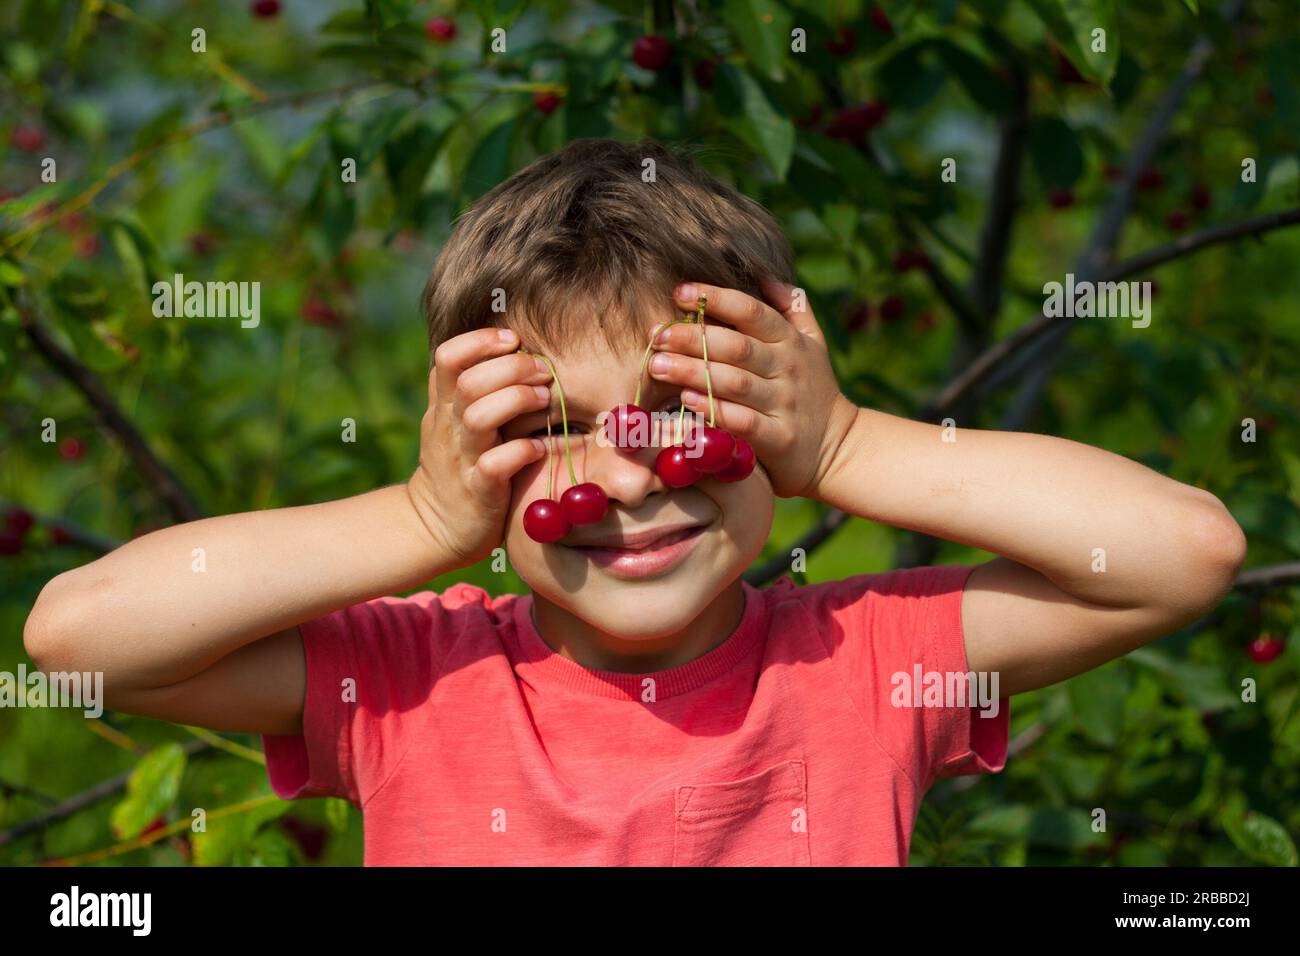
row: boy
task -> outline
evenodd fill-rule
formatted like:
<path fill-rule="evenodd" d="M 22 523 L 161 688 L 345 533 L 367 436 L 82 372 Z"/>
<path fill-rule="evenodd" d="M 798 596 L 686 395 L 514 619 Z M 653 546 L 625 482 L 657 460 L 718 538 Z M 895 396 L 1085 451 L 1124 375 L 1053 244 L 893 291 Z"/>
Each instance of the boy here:
<path fill-rule="evenodd" d="M 280 796 L 341 795 L 364 809 L 367 864 L 904 865 L 920 797 L 939 776 L 1000 770 L 1006 757 L 1008 706 L 909 690 L 908 681 L 958 690 L 969 672 L 1003 698 L 1082 673 L 1195 619 L 1217 604 L 1244 558 L 1243 533 L 1216 498 L 1101 450 L 1046 436 L 962 430 L 949 442 L 941 429 L 853 406 L 837 389 L 822 332 L 793 287 L 790 247 L 764 210 L 660 146 L 585 140 L 538 161 L 482 198 L 456 226 L 423 296 L 435 359 L 417 469 L 407 483 L 332 503 L 208 519 L 152 533 L 47 585 L 25 626 L 25 647 L 43 669 L 103 670 L 108 707 L 176 722 L 264 735 L 269 775 Z M 670 488 L 655 473 L 656 448 L 622 450 L 596 438 L 605 411 L 631 400 L 650 331 L 695 308 L 703 295 L 716 424 L 753 445 L 759 464 L 747 478 Z M 740 578 L 768 538 L 775 495 L 811 497 L 856 515 L 960 542 L 1001 556 L 981 566 L 920 568 L 801 587 L 788 580 L 759 591 Z M 640 405 L 651 411 L 709 411 L 700 326 L 673 325 L 658 340 Z M 578 482 L 596 482 L 611 499 L 608 514 L 550 544 L 529 540 L 521 517 L 531 501 L 566 489 L 558 388 L 539 353 L 555 362 Z M 532 594 L 492 598 L 473 586 L 384 598 L 485 558 L 501 543 Z M 193 547 L 206 549 L 207 573 L 189 570 Z"/>

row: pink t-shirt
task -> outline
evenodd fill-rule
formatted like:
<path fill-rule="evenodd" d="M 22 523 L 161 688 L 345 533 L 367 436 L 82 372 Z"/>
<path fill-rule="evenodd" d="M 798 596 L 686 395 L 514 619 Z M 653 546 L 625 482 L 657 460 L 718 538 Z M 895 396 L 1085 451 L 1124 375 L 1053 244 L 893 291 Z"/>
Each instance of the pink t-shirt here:
<path fill-rule="evenodd" d="M 967 672 L 960 606 L 969 566 L 944 566 L 862 576 L 802 587 L 785 578 L 763 591 L 745 584 L 746 607 L 739 627 L 719 646 L 681 667 L 644 675 L 592 671 L 550 650 L 531 624 L 531 596 L 491 596 L 470 584 L 352 606 L 302 625 L 308 680 L 302 735 L 264 737 L 269 779 L 281 798 L 339 795 L 364 809 L 366 865 L 906 865 L 912 827 L 924 792 L 940 776 L 1001 770 L 1007 753 L 1008 705 L 1002 700 L 995 718 L 963 706 L 901 706 L 898 677 Z"/>

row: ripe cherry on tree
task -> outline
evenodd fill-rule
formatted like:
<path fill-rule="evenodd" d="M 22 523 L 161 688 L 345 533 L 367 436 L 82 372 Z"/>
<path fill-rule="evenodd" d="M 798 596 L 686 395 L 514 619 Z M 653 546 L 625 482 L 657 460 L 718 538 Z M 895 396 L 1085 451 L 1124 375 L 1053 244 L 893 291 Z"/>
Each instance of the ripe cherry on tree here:
<path fill-rule="evenodd" d="M 457 34 L 457 28 L 455 22 L 447 17 L 439 16 L 428 19 L 425 25 L 426 34 L 432 39 L 441 43 L 451 42 Z"/>
<path fill-rule="evenodd" d="M 548 91 L 534 93 L 533 104 L 536 110 L 544 115 L 549 115 L 555 112 L 561 104 L 562 100 L 560 96 L 554 92 Z"/>
<path fill-rule="evenodd" d="M 69 437 L 60 441 L 58 445 L 58 453 L 65 460 L 72 461 L 80 459 L 83 455 L 85 451 L 85 445 L 80 439 L 73 437 Z"/>
<path fill-rule="evenodd" d="M 1254 662 L 1263 664 L 1271 662 L 1281 655 L 1285 648 L 1284 641 L 1274 636 L 1266 633 L 1258 636 L 1249 644 L 1248 651 L 1249 655 Z"/>
<path fill-rule="evenodd" d="M 268 19 L 276 17 L 280 13 L 281 5 L 279 0 L 254 0 L 250 7 L 252 14 L 259 18 Z"/>
<path fill-rule="evenodd" d="M 29 510 L 20 506 L 15 506 L 7 510 L 5 517 L 5 527 L 7 531 L 22 537 L 35 524 L 35 519 Z"/>
<path fill-rule="evenodd" d="M 24 124 L 14 128 L 11 135 L 11 142 L 14 148 L 24 152 L 33 153 L 41 149 L 45 143 L 45 135 L 40 128 Z"/>
<path fill-rule="evenodd" d="M 638 38 L 633 45 L 632 58 L 635 63 L 644 69 L 657 72 L 666 67 L 671 58 L 673 50 L 671 42 L 667 39 L 658 35 L 648 34 Z"/>

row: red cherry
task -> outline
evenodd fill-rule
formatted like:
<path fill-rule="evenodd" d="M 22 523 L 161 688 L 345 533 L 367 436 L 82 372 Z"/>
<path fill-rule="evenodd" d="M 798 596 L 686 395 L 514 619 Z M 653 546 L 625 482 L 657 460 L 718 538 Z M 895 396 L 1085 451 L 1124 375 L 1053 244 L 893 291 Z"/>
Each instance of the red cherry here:
<path fill-rule="evenodd" d="M 20 554 L 23 548 L 23 539 L 20 535 L 8 531 L 4 532 L 0 532 L 0 555 L 12 556 Z"/>
<path fill-rule="evenodd" d="M 863 141 L 868 133 L 882 122 L 888 113 L 888 106 L 882 102 L 869 102 L 846 108 L 838 113 L 827 129 L 827 135 L 832 138 L 859 143 Z"/>
<path fill-rule="evenodd" d="M 849 331 L 858 331 L 866 326 L 870 318 L 870 304 L 864 300 L 854 305 L 849 314 L 846 324 Z"/>
<path fill-rule="evenodd" d="M 281 6 L 279 0 L 254 0 L 250 8 L 253 15 L 259 18 L 268 19 L 278 16 Z"/>
<path fill-rule="evenodd" d="M 430 38 L 436 41 L 444 43 L 449 42 L 454 39 L 457 33 L 456 23 L 452 19 L 440 16 L 429 19 L 425 25 L 425 31 Z"/>
<path fill-rule="evenodd" d="M 617 405 L 607 415 L 604 426 L 606 439 L 615 447 L 626 450 L 649 447 L 651 440 L 652 421 L 648 412 L 639 406 L 631 403 Z"/>
<path fill-rule="evenodd" d="M 302 318 L 311 324 L 327 327 L 337 326 L 340 322 L 340 316 L 338 312 L 322 299 L 313 296 L 304 301 L 300 311 Z"/>
<path fill-rule="evenodd" d="M 712 476 L 715 480 L 728 483 L 743 480 L 751 474 L 755 466 L 756 460 L 754 451 L 751 445 L 742 438 L 736 438 L 736 447 L 735 454 L 731 462 L 723 469 Z"/>
<path fill-rule="evenodd" d="M 216 241 L 212 234 L 201 231 L 190 236 L 188 241 L 190 250 L 193 255 L 197 257 L 207 256 L 214 251 L 216 245 Z"/>
<path fill-rule="evenodd" d="M 927 254 L 922 249 L 903 249 L 896 254 L 893 261 L 895 270 L 900 273 L 905 273 L 915 268 L 928 269 L 931 263 Z"/>
<path fill-rule="evenodd" d="M 883 9 L 878 6 L 873 6 L 870 15 L 871 23 L 880 31 L 887 34 L 892 34 L 894 30 L 892 23 Z"/>
<path fill-rule="evenodd" d="M 1177 209 L 1170 212 L 1166 218 L 1166 226 L 1172 231 L 1178 232 L 1186 229 L 1189 224 L 1190 216 L 1183 210 Z"/>
<path fill-rule="evenodd" d="M 549 115 L 555 112 L 560 106 L 562 101 L 560 96 L 553 92 L 535 92 L 533 99 L 534 108 L 544 115 Z"/>
<path fill-rule="evenodd" d="M 1164 177 L 1161 171 L 1157 168 L 1153 166 L 1146 166 L 1140 172 L 1137 179 L 1137 184 L 1141 190 L 1156 191 L 1162 188 L 1164 184 Z"/>
<path fill-rule="evenodd" d="M 658 71 L 664 68 L 671 58 L 673 48 L 671 43 L 668 39 L 655 35 L 643 35 L 636 40 L 633 47 L 632 58 L 637 65 L 647 70 Z"/>
<path fill-rule="evenodd" d="M 100 242 L 98 236 L 94 234 L 86 234 L 79 237 L 76 244 L 76 253 L 79 258 L 91 258 L 98 253 L 100 246 Z"/>
<path fill-rule="evenodd" d="M 714 85 L 717 65 L 717 60 L 711 58 L 697 62 L 694 68 L 694 78 L 701 89 L 712 89 Z"/>
<path fill-rule="evenodd" d="M 609 502 L 607 495 L 597 483 L 585 482 L 571 487 L 564 492 L 560 500 L 560 509 L 565 520 L 573 526 L 595 523 L 599 521 L 607 514 Z"/>
<path fill-rule="evenodd" d="M 62 440 L 58 446 L 58 451 L 61 457 L 68 461 L 72 461 L 81 458 L 85 450 L 85 444 L 79 439 L 70 437 Z"/>
<path fill-rule="evenodd" d="M 891 295 L 884 300 L 880 307 L 880 313 L 883 320 L 888 321 L 893 321 L 903 317 L 906 312 L 906 302 L 900 295 Z"/>
<path fill-rule="evenodd" d="M 165 817 L 159 816 L 153 820 L 142 830 L 140 835 L 143 836 L 163 829 L 167 824 Z"/>
<path fill-rule="evenodd" d="M 11 141 L 14 148 L 24 152 L 33 153 L 40 150 L 45 143 L 45 136 L 42 130 L 37 127 L 26 125 L 21 125 L 14 128 L 11 135 Z"/>
<path fill-rule="evenodd" d="M 694 460 L 686 457 L 686 449 L 680 445 L 662 449 L 656 457 L 655 470 L 659 478 L 671 488 L 680 488 L 688 486 L 699 480 L 703 474 L 695 467 Z"/>
<path fill-rule="evenodd" d="M 1052 207 L 1060 209 L 1072 207 L 1075 202 L 1075 196 L 1072 190 L 1063 188 L 1054 190 L 1049 194 L 1049 202 Z"/>
<path fill-rule="evenodd" d="M 34 525 L 34 518 L 31 512 L 21 506 L 17 506 L 8 510 L 5 517 L 5 523 L 7 530 L 21 537 Z"/>
<path fill-rule="evenodd" d="M 526 510 L 523 521 L 525 531 L 531 539 L 540 543 L 552 543 L 564 537 L 571 529 L 571 525 L 564 515 L 559 503 L 549 498 L 539 498 L 531 503 Z"/>
<path fill-rule="evenodd" d="M 282 819 L 282 828 L 286 830 L 302 852 L 306 859 L 314 861 L 321 857 L 328 837 L 328 831 L 323 827 L 289 816 Z"/>
<path fill-rule="evenodd" d="M 825 47 L 834 57 L 845 57 L 852 53 L 856 45 L 856 33 L 851 27 L 842 26 L 837 29 L 834 38 L 825 42 Z"/>
<path fill-rule="evenodd" d="M 72 544 L 74 540 L 73 536 L 64 528 L 56 525 L 50 528 L 50 540 L 53 545 L 63 545 Z"/>
<path fill-rule="evenodd" d="M 721 471 L 728 465 L 734 456 L 736 447 L 735 438 L 726 430 L 710 426 L 704 426 L 695 437 L 695 449 L 688 449 L 687 458 L 700 473 L 711 474 Z"/>
<path fill-rule="evenodd" d="M 1202 183 L 1196 183 L 1192 188 L 1190 196 L 1191 205 L 1198 211 L 1203 211 L 1209 208 L 1212 203 L 1212 195 L 1208 187 Z"/>
<path fill-rule="evenodd" d="M 1262 664 L 1271 662 L 1281 655 L 1285 648 L 1283 641 L 1271 635 L 1263 634 L 1251 641 L 1248 649 L 1249 655 L 1254 662 Z"/>

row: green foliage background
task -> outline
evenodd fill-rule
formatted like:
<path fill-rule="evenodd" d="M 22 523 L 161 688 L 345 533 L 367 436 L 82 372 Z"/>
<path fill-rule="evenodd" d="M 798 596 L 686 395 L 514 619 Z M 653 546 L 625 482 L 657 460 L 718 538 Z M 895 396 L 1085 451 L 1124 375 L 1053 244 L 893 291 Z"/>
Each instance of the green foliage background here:
<path fill-rule="evenodd" d="M 1116 0 L 885 1 L 889 31 L 863 2 L 557 3 L 286 2 L 277 18 L 254 18 L 245 3 L 21 1 L 0 13 L 3 202 L 0 206 L 0 498 L 39 515 L 19 556 L 0 556 L 0 670 L 17 671 L 24 617 L 49 577 L 94 557 L 93 534 L 122 540 L 175 519 L 80 394 L 34 350 L 24 313 L 87 366 L 209 514 L 318 502 L 405 479 L 413 468 L 429 358 L 416 299 L 455 214 L 527 161 L 580 136 L 652 137 L 703 147 L 704 164 L 774 211 L 796 247 L 800 279 L 831 339 L 844 390 L 857 402 L 912 416 L 977 352 L 1038 315 L 1044 282 L 1062 280 L 1117 187 L 1114 179 L 1202 32 L 1216 45 L 1157 150 L 1161 186 L 1137 191 L 1118 257 L 1170 242 L 1169 213 L 1185 210 L 1193 230 L 1300 205 L 1300 29 L 1289 1 L 1256 2 L 1232 25 L 1206 3 L 1119 4 Z M 1019 751 L 1000 776 L 936 787 L 917 822 L 914 864 L 1295 865 L 1300 786 L 1295 585 L 1233 595 L 1207 622 L 1067 684 L 1015 699 L 1012 730 Z M 1079 322 L 1028 427 L 1106 447 L 1220 495 L 1248 532 L 1251 566 L 1300 560 L 1298 229 L 1212 247 L 1159 268 L 1151 328 L 1103 318 Z M 280 802 L 270 795 L 255 738 L 226 738 L 135 717 L 46 710 L 0 710 L 0 832 L 116 774 L 131 772 L 129 786 L 0 846 L 0 863 L 19 865 L 101 852 L 80 862 L 130 865 L 360 863 L 361 817 L 341 801 Z M 999 311 L 962 326 L 924 269 L 897 270 L 896 254 L 920 246 L 961 289 L 969 285 L 991 203 L 1000 121 L 1015 109 L 1015 77 L 1028 90 L 1026 152 Z M 241 330 L 236 319 L 154 318 L 148 288 L 176 272 L 198 280 L 261 281 L 261 327 Z M 855 520 L 808 558 L 808 581 L 891 568 L 906 540 L 900 532 Z M 1013 365 L 964 407 L 961 425 L 997 426 L 1023 374 Z M 768 555 L 783 554 L 819 514 L 810 501 L 781 501 Z M 835 138 L 837 114 L 865 102 L 888 104 L 886 119 L 866 137 Z M 674 41 L 673 61 L 657 74 L 630 62 L 634 39 L 651 30 Z M 1278 661 L 1254 664 L 1245 648 L 1261 632 L 1291 639 Z M 496 592 L 523 586 L 482 566 L 433 583 L 470 580 Z M 85 449 L 69 460 L 39 434 L 47 417 Z M 439 44 L 423 28 L 437 14 L 454 18 L 457 38 Z M 944 544 L 934 561 L 978 560 L 982 555 Z M 191 807 L 208 810 L 207 833 L 189 834 Z M 42 157 L 57 158 L 58 182 L 40 182 Z M 789 52 L 793 27 L 807 30 L 807 53 Z M 340 182 L 340 161 L 356 158 L 358 182 Z M 1242 158 L 1258 160 L 1258 182 L 1241 182 Z M 1242 679 L 1258 680 L 1258 703 L 1241 702 Z M 957 183 L 939 181 L 944 157 L 957 159 Z M 356 444 L 338 441 L 343 418 L 357 421 Z M 888 320 L 879 306 L 901 296 L 904 315 Z M 550 90 L 563 98 L 552 114 L 534 101 Z M 490 50 L 493 27 L 506 29 L 507 52 Z M 1245 417 L 1259 422 L 1257 442 L 1240 440 Z M 1106 29 L 1107 53 L 1092 52 L 1093 28 Z M 193 29 L 206 30 L 206 53 L 191 52 Z M 1090 826 L 1095 807 L 1109 814 L 1105 833 Z"/>

